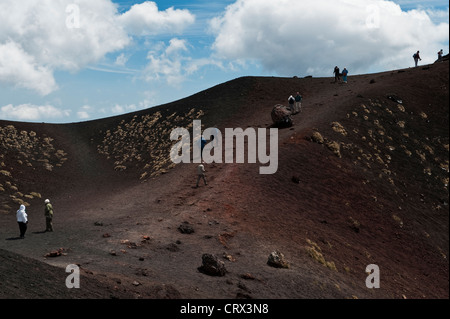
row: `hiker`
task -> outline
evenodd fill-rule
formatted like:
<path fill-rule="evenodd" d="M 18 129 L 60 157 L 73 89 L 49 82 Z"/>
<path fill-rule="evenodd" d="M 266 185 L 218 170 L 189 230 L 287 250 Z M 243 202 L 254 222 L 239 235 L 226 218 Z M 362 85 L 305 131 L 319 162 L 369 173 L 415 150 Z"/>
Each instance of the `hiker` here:
<path fill-rule="evenodd" d="M 290 109 L 292 114 L 296 114 L 295 110 L 294 109 L 295 98 L 291 95 L 290 95 L 289 99 L 288 97 L 289 109 Z"/>
<path fill-rule="evenodd" d="M 295 98 L 296 109 L 296 113 L 298 113 L 302 111 L 301 108 L 302 97 L 298 91 Z"/>
<path fill-rule="evenodd" d="M 207 143 L 206 139 L 202 136 L 201 139 L 201 151 L 203 154 L 203 150 L 205 146 Z"/>
<path fill-rule="evenodd" d="M 443 55 L 443 50 L 442 49 L 437 53 L 438 55 L 438 60 L 441 60 Z"/>
<path fill-rule="evenodd" d="M 20 237 L 21 239 L 25 238 L 25 234 L 27 230 L 28 219 L 27 216 L 26 210 L 24 205 L 20 205 L 19 211 L 18 209 L 16 215 L 16 216 L 19 227 L 20 233 Z"/>
<path fill-rule="evenodd" d="M 338 82 L 340 82 L 340 70 L 338 66 L 335 66 L 333 73 L 335 74 L 335 83 Z"/>
<path fill-rule="evenodd" d="M 421 60 L 422 60 L 419 54 L 419 51 L 417 51 L 413 56 L 415 63 L 415 67 L 419 66 L 418 65 L 418 61 Z"/>
<path fill-rule="evenodd" d="M 218 144 L 218 137 L 220 133 L 219 129 L 215 126 L 214 125 L 213 131 L 213 135 L 211 135 L 211 141 L 213 146 L 217 146 Z"/>
<path fill-rule="evenodd" d="M 202 178 L 206 187 L 207 183 L 205 173 L 206 172 L 203 164 L 200 164 L 197 168 L 198 177 L 197 179 L 196 188 L 200 187 L 199 186 L 199 182 L 201 178 Z"/>
<path fill-rule="evenodd" d="M 345 67 L 342 72 L 343 79 L 343 83 L 347 83 L 347 77 L 348 71 Z"/>
<path fill-rule="evenodd" d="M 53 209 L 52 204 L 51 204 L 49 199 L 47 199 L 44 201 L 45 205 L 45 212 L 46 224 L 46 228 L 45 232 L 53 232 L 53 226 L 52 222 L 53 216 Z"/>

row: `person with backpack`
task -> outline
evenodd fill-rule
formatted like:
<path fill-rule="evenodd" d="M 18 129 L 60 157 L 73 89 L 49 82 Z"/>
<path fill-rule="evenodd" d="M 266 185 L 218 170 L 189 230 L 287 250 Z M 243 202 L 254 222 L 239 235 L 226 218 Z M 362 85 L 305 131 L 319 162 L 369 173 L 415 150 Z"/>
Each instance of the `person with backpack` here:
<path fill-rule="evenodd" d="M 335 77 L 335 83 L 338 82 L 340 82 L 340 70 L 338 66 L 335 66 L 333 73 L 334 73 Z"/>
<path fill-rule="evenodd" d="M 296 110 L 296 114 L 297 113 L 301 112 L 301 107 L 302 97 L 298 91 L 297 94 L 295 98 L 295 102 L 296 106 L 295 105 Z"/>
<path fill-rule="evenodd" d="M 343 79 L 343 83 L 347 83 L 347 79 L 348 71 L 345 67 L 342 72 Z"/>
<path fill-rule="evenodd" d="M 419 66 L 418 65 L 418 61 L 420 60 L 420 61 L 422 60 L 420 56 L 419 51 L 417 51 L 413 56 L 413 58 L 415 62 L 415 67 Z"/>
<path fill-rule="evenodd" d="M 442 50 L 438 51 L 437 55 L 438 53 L 438 61 L 442 59 L 443 55 L 443 50 L 441 49 Z"/>
<path fill-rule="evenodd" d="M 289 108 L 292 114 L 295 114 L 296 113 L 294 109 L 295 98 L 291 95 L 290 95 L 289 99 L 288 97 Z"/>

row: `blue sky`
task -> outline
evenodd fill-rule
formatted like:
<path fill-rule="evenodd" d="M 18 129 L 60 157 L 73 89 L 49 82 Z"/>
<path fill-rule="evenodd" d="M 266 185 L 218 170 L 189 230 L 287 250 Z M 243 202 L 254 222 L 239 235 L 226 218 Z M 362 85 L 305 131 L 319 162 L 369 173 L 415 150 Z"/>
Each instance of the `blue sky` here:
<path fill-rule="evenodd" d="M 20 121 L 59 123 L 77 122 L 107 117 L 147 108 L 184 98 L 220 83 L 242 76 L 331 76 L 335 64 L 349 69 L 350 75 L 376 72 L 413 66 L 412 53 L 420 49 L 424 63 L 433 63 L 440 48 L 448 53 L 449 24 L 448 1 L 320 0 L 235 0 L 154 1 L 72 0 L 49 1 L 29 0 L 20 1 L 1 0 L 0 8 L 0 119 Z"/>

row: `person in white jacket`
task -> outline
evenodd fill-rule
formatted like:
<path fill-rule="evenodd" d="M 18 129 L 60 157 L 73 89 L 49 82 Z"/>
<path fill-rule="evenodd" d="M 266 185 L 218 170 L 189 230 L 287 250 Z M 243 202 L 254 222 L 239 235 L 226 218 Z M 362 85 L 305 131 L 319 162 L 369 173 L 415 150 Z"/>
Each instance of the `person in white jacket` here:
<path fill-rule="evenodd" d="M 20 233 L 20 237 L 22 240 L 25 236 L 25 232 L 26 234 L 28 220 L 26 210 L 24 205 L 20 205 L 20 207 L 16 214 L 17 220 L 19 227 Z"/>

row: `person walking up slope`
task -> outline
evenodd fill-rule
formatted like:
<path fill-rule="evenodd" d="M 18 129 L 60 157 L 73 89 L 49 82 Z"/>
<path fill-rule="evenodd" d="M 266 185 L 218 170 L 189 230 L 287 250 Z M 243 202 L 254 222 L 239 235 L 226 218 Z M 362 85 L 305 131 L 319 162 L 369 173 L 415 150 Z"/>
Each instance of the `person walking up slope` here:
<path fill-rule="evenodd" d="M 197 172 L 198 176 L 196 186 L 197 189 L 199 186 L 200 179 L 203 179 L 205 185 L 207 185 L 207 183 L 205 173 L 206 172 L 203 164 L 200 164 L 197 168 Z"/>
<path fill-rule="evenodd" d="M 25 238 L 25 234 L 27 230 L 28 219 L 27 216 L 26 209 L 24 205 L 20 205 L 20 207 L 18 211 L 17 209 L 16 217 L 19 227 L 20 233 L 20 237 L 21 239 Z"/>

